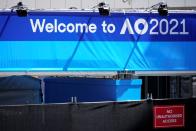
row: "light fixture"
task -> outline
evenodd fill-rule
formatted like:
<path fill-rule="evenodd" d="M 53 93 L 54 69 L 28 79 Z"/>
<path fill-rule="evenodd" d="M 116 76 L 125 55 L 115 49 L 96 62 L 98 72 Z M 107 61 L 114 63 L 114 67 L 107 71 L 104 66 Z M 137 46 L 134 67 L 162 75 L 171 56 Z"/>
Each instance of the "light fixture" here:
<path fill-rule="evenodd" d="M 104 2 L 102 2 L 97 5 L 98 6 L 99 14 L 103 16 L 107 16 L 110 15 L 110 9 L 109 5 Z"/>
<path fill-rule="evenodd" d="M 153 9 L 158 7 L 158 12 L 160 16 L 168 16 L 168 8 L 166 3 L 164 2 L 160 2 L 156 4 L 147 9 L 148 11 L 152 11 Z"/>
<path fill-rule="evenodd" d="M 166 3 L 163 3 L 159 5 L 158 12 L 160 16 L 167 16 L 168 14 L 168 8 Z"/>
<path fill-rule="evenodd" d="M 22 2 L 18 2 L 16 6 L 11 7 L 11 10 L 13 13 L 14 9 L 19 17 L 26 17 L 28 14 L 28 8 L 25 6 L 24 6 Z"/>

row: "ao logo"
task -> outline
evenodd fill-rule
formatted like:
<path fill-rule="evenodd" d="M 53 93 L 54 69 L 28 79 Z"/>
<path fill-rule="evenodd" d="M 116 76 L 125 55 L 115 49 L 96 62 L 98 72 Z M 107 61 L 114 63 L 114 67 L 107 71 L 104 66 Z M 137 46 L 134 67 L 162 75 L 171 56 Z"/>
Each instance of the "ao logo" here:
<path fill-rule="evenodd" d="M 148 24 L 146 20 L 141 18 L 139 19 L 137 19 L 134 25 L 134 28 L 136 33 L 141 35 L 145 34 L 148 30 Z M 127 18 L 124 23 L 122 28 L 120 34 L 125 34 L 126 30 L 127 28 L 129 33 L 130 34 L 134 34 L 134 32 L 130 22 L 128 18 Z M 141 24 L 144 26 L 143 29 L 140 29 L 139 26 Z"/>

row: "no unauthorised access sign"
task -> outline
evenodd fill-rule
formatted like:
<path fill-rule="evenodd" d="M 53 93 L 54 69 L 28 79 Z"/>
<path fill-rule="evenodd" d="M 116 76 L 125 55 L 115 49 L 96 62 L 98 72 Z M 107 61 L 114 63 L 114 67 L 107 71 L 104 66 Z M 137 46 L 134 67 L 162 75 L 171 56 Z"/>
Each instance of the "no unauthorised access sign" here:
<path fill-rule="evenodd" d="M 180 127 L 184 127 L 185 123 L 184 105 L 166 105 L 162 106 L 154 106 L 153 110 L 154 116 L 154 128 L 171 128 Z"/>

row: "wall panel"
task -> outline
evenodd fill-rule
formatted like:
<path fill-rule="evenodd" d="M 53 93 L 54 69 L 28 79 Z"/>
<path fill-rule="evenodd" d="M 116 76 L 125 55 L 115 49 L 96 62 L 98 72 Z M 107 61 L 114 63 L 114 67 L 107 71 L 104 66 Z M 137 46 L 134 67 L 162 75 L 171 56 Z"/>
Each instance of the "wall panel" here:
<path fill-rule="evenodd" d="M 145 8 L 149 7 L 148 2 L 148 0 L 132 0 L 132 7 L 135 8 Z"/>
<path fill-rule="evenodd" d="M 65 0 L 57 0 L 59 1 L 55 0 L 51 0 L 51 8 L 58 9 L 65 9 Z"/>
<path fill-rule="evenodd" d="M 36 0 L 22 0 L 23 4 L 27 6 L 29 7 L 27 8 L 34 9 L 36 8 Z"/>
<path fill-rule="evenodd" d="M 51 5 L 51 0 L 36 0 L 36 8 L 39 9 L 50 9 Z"/>
<path fill-rule="evenodd" d="M 0 8 L 9 8 L 15 5 L 20 1 L 21 1 L 31 9 L 67 9 L 71 7 L 76 7 L 79 9 L 89 9 L 96 5 L 100 2 L 103 2 L 103 0 L 0 0 Z M 163 1 L 163 0 L 105 0 L 105 2 L 109 4 L 112 9 L 118 9 L 127 8 L 125 9 L 132 8 L 147 8 L 159 2 Z M 165 2 L 167 2 L 169 7 L 196 7 L 196 0 L 164 0 Z"/>
<path fill-rule="evenodd" d="M 82 0 L 66 0 L 66 7 L 67 9 L 71 7 L 75 7 L 79 9 L 81 8 L 81 4 Z"/>

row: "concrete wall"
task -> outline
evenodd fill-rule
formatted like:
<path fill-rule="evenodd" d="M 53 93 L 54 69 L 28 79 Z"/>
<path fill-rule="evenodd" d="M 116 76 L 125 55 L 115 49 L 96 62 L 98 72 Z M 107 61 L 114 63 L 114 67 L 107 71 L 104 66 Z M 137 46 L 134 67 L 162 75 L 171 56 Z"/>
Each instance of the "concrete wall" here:
<path fill-rule="evenodd" d="M 164 0 L 0 0 L 0 8 L 8 8 L 12 6 L 16 5 L 17 2 L 21 1 L 30 8 L 35 9 L 67 9 L 71 7 L 76 7 L 80 9 L 87 9 L 91 8 L 100 2 L 104 1 L 111 5 L 109 6 L 114 9 L 125 8 L 145 8 Z M 196 0 L 165 0 L 168 4 L 168 6 L 173 7 L 196 7 Z"/>

